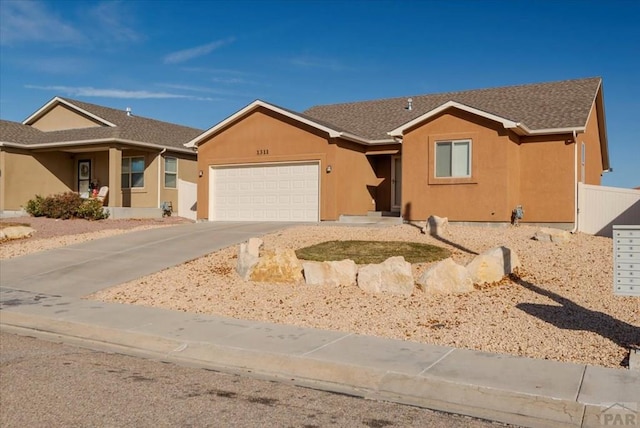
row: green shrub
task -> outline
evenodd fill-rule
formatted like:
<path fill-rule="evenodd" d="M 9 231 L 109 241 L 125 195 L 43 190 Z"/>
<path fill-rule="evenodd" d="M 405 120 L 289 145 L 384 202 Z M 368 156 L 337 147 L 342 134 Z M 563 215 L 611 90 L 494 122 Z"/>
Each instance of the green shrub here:
<path fill-rule="evenodd" d="M 36 217 L 40 217 L 45 216 L 44 209 L 43 211 L 43 206 L 45 198 L 40 195 L 36 195 L 35 198 L 28 201 L 25 207 L 25 211 L 32 216 Z"/>
<path fill-rule="evenodd" d="M 100 220 L 108 218 L 110 212 L 104 210 L 102 202 L 96 199 L 88 199 L 84 200 L 78 209 L 77 213 L 77 217 L 89 220 Z"/>
<path fill-rule="evenodd" d="M 78 210 L 83 201 L 79 194 L 72 192 L 66 192 L 45 198 L 43 212 L 44 210 L 46 216 L 50 218 L 63 219 L 68 219 L 77 217 Z"/>
<path fill-rule="evenodd" d="M 34 199 L 28 201 L 25 208 L 26 212 L 35 217 L 44 216 L 50 218 L 62 219 L 81 218 L 91 220 L 98 220 L 105 219 L 109 216 L 109 212 L 104 210 L 102 202 L 95 199 L 82 199 L 79 194 L 72 192 L 67 192 L 49 196 L 45 198 L 37 194 Z"/>

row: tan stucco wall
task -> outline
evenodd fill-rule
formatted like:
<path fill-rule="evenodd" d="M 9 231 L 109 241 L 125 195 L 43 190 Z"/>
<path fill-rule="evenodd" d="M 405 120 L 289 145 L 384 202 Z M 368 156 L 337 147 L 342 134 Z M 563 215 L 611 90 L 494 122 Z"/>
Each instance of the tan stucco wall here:
<path fill-rule="evenodd" d="M 35 128 L 44 131 L 51 131 L 83 128 L 96 127 L 101 126 L 98 122 L 91 118 L 84 116 L 73 110 L 63 105 L 57 105 L 30 125 Z"/>
<path fill-rule="evenodd" d="M 158 153 L 153 153 L 137 150 L 122 150 L 122 158 L 133 157 L 144 157 L 145 161 L 144 184 L 144 188 L 117 189 L 122 196 L 122 207 L 154 208 L 158 206 L 158 168 L 160 164 L 158 157 Z"/>
<path fill-rule="evenodd" d="M 19 210 L 31 199 L 37 194 L 45 196 L 74 190 L 74 161 L 69 154 L 60 152 L 36 153 L 32 154 L 9 149 L 4 151 L 4 167 L 2 171 L 4 184 L 2 189 L 3 209 L 8 211 Z"/>
<path fill-rule="evenodd" d="M 164 185 L 164 157 L 172 157 L 177 158 L 178 162 L 177 179 L 187 181 L 193 183 L 197 183 L 198 179 L 198 175 L 197 162 L 194 156 L 167 152 L 163 155 L 161 169 L 162 167 L 161 184 L 161 202 L 168 201 L 172 203 L 174 212 L 177 212 L 178 208 L 178 188 L 166 188 Z"/>
<path fill-rule="evenodd" d="M 203 177 L 198 178 L 198 219 L 205 219 L 209 218 L 209 174 L 210 166 L 218 165 L 249 164 L 304 161 L 318 161 L 320 165 L 320 220 L 336 220 L 340 214 L 363 214 L 372 208 L 371 198 L 366 185 L 375 185 L 378 181 L 366 157 L 355 144 L 343 141 L 329 141 L 326 135 L 312 128 L 265 109 L 258 109 L 200 144 L 198 151 L 198 170 L 203 171 Z M 332 172 L 326 174 L 325 170 L 328 165 L 332 165 Z M 269 153 L 261 156 L 260 151 Z"/>
<path fill-rule="evenodd" d="M 452 221 L 510 221 L 515 183 L 509 180 L 510 167 L 508 159 L 517 158 L 514 147 L 516 144 L 499 124 L 459 110 L 450 110 L 405 133 L 402 150 L 403 161 L 402 188 L 403 203 L 402 212 L 406 220 L 424 220 L 431 215 L 447 217 Z M 471 153 L 471 178 L 435 178 L 434 149 L 436 141 L 460 140 L 467 139 L 472 140 Z"/>
<path fill-rule="evenodd" d="M 521 200 L 525 210 L 524 222 L 573 222 L 575 209 L 575 183 L 574 172 L 575 147 L 570 134 L 552 137 L 548 136 L 522 139 L 521 150 L 521 183 L 520 190 Z"/>
<path fill-rule="evenodd" d="M 598 125 L 598 116 L 602 114 L 598 109 L 596 103 L 594 103 L 587 124 L 586 129 L 584 134 L 579 134 L 577 139 L 580 145 L 584 141 L 586 148 L 585 177 L 585 184 L 601 185 L 601 176 L 603 171 L 602 156 L 600 142 L 600 135 Z M 581 169 L 581 153 L 579 153 L 579 166 Z M 579 174 L 579 180 L 583 175 Z"/>

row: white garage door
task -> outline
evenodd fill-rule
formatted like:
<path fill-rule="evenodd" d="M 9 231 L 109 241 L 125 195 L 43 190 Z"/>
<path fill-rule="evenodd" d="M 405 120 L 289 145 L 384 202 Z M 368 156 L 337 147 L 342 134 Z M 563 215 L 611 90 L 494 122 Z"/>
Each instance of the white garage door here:
<path fill-rule="evenodd" d="M 224 167 L 212 167 L 210 172 L 210 220 L 219 221 L 258 221 L 317 222 L 319 217 L 319 163 L 286 163 Z"/>

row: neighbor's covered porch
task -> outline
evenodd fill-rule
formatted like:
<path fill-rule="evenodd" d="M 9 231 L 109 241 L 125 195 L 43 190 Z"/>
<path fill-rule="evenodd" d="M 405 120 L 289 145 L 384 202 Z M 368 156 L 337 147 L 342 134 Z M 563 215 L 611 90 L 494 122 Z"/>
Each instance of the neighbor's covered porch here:
<path fill-rule="evenodd" d="M 111 212 L 110 218 L 153 218 L 162 216 L 161 207 L 164 201 L 162 190 L 168 185 L 175 188 L 177 180 L 177 158 L 162 157 L 162 150 L 122 146 L 107 145 L 101 146 L 91 145 L 89 146 L 77 146 L 54 150 L 41 150 L 33 153 L 33 157 L 45 166 L 44 170 L 53 175 L 52 179 L 60 182 L 66 189 L 62 188 L 57 192 L 66 191 L 77 192 L 86 197 L 95 196 L 105 185 L 109 188 L 103 205 Z M 46 195 L 52 193 L 40 190 L 39 186 L 31 189 L 32 197 L 36 194 Z M 66 167 L 48 168 L 54 158 L 59 165 L 61 159 Z M 161 165 L 166 158 L 167 165 Z"/>

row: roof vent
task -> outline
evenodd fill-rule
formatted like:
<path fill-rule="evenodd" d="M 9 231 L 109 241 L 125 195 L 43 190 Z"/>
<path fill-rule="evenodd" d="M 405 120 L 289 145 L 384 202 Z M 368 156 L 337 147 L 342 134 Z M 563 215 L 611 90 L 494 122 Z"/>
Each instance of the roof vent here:
<path fill-rule="evenodd" d="M 126 112 L 127 116 L 131 116 L 132 109 L 130 107 L 126 107 Z"/>
<path fill-rule="evenodd" d="M 413 100 L 412 98 L 408 98 L 407 101 L 407 107 L 406 105 L 405 109 L 411 111 L 413 107 Z"/>

